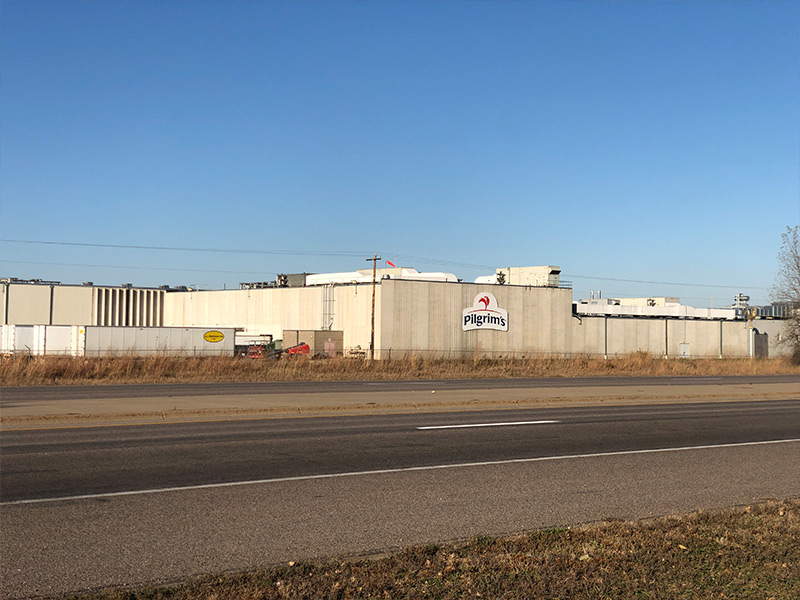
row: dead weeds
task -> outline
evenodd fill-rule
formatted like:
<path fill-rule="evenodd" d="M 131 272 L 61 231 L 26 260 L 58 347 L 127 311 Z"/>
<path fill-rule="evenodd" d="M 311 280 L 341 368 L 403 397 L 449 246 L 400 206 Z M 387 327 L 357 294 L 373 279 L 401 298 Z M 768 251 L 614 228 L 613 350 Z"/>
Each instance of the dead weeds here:
<path fill-rule="evenodd" d="M 750 359 L 663 359 L 644 353 L 635 353 L 625 357 L 608 359 L 585 357 L 513 357 L 489 359 L 457 359 L 423 358 L 416 355 L 397 359 L 373 361 L 346 359 L 328 359 L 256 360 L 228 357 L 113 356 L 100 358 L 12 356 L 0 358 L 0 386 L 93 384 L 296 381 L 444 379 L 479 378 L 525 378 L 548 377 L 739 375 L 800 374 L 800 367 L 781 359 L 754 360 Z"/>
<path fill-rule="evenodd" d="M 730 510 L 706 511 L 683 517 L 670 517 L 630 523 L 613 519 L 573 529 L 547 529 L 520 536 L 499 538 L 477 537 L 466 543 L 419 546 L 380 559 L 327 562 L 301 562 L 253 572 L 230 573 L 170 587 L 93 593 L 77 597 L 83 600 L 209 600 L 227 597 L 235 600 L 320 598 L 453 599 L 457 598 L 550 599 L 734 599 L 795 600 L 800 597 L 800 500 L 789 500 Z"/>

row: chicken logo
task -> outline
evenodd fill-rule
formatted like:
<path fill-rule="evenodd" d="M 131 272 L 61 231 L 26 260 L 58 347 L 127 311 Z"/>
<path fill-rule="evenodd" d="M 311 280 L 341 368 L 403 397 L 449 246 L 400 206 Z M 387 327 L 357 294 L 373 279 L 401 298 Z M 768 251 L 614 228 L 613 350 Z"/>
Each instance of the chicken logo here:
<path fill-rule="evenodd" d="M 496 299 L 492 293 L 483 293 L 477 295 L 473 302 L 473 306 L 463 310 L 462 317 L 462 330 L 467 331 L 483 329 L 489 329 L 501 331 L 508 331 L 508 312 L 499 307 Z"/>

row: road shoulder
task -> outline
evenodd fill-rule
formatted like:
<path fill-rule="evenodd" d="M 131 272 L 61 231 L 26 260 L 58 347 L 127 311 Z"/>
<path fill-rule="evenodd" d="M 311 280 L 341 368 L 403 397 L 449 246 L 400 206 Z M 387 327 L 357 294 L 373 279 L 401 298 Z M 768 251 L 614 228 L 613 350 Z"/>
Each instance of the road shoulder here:
<path fill-rule="evenodd" d="M 412 391 L 329 392 L 315 393 L 258 393 L 242 395 L 198 395 L 172 396 L 156 395 L 132 398 L 106 397 L 80 398 L 56 401 L 45 397 L 4 404 L 0 412 L 0 430 L 47 427 L 234 419 L 414 412 L 463 411 L 485 409 L 505 409 L 584 405 L 618 405 L 691 402 L 718 402 L 786 399 L 798 397 L 797 385 L 793 383 L 773 383 L 723 384 L 704 382 L 696 384 L 676 386 L 648 383 L 620 386 L 529 387 L 494 389 L 436 389 L 435 383 Z"/>

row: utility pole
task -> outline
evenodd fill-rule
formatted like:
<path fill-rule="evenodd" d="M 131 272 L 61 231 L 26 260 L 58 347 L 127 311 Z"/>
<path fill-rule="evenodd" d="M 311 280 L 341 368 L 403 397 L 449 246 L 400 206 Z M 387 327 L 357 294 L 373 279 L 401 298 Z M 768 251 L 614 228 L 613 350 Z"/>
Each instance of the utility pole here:
<path fill-rule="evenodd" d="M 371 330 L 369 352 L 369 357 L 370 361 L 374 360 L 374 347 L 375 325 L 375 307 L 376 285 L 376 274 L 377 262 L 381 260 L 375 253 L 372 258 L 366 258 L 367 262 L 373 261 L 372 293 L 371 324 Z"/>

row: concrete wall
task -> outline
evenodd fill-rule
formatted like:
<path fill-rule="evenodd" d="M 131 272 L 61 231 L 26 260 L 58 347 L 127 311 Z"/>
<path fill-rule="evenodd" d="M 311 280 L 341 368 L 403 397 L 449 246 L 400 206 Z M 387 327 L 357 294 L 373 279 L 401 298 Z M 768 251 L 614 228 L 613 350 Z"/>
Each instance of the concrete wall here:
<path fill-rule="evenodd" d="M 749 357 L 749 331 L 742 321 L 723 322 L 722 333 L 722 356 L 727 358 L 732 357 Z"/>
<path fill-rule="evenodd" d="M 317 286 L 293 288 L 277 288 L 167 293 L 164 300 L 164 325 L 180 327 L 228 327 L 243 328 L 245 333 L 255 335 L 270 334 L 275 339 L 282 339 L 284 330 L 316 330 L 326 328 L 344 331 L 343 345 L 346 349 L 358 346 L 366 350 L 369 346 L 372 284 L 355 284 L 353 285 Z M 376 340 L 380 334 L 380 303 L 381 285 L 376 287 Z"/>
<path fill-rule="evenodd" d="M 753 327 L 761 333 L 767 333 L 769 336 L 768 351 L 769 357 L 778 357 L 789 356 L 791 353 L 791 349 L 786 338 L 787 334 L 785 328 L 787 321 L 783 320 L 763 319 L 758 319 L 753 322 Z"/>
<path fill-rule="evenodd" d="M 53 286 L 52 325 L 70 325 L 91 324 L 95 322 L 93 314 L 93 297 L 94 289 L 90 286 L 60 286 Z"/>
<path fill-rule="evenodd" d="M 487 356 L 560 355 L 569 352 L 569 332 L 571 313 L 571 289 L 508 286 L 400 281 L 384 280 L 381 284 L 380 338 L 376 345 L 377 357 L 397 357 L 417 353 L 423 356 L 465 357 L 474 355 Z M 473 306 L 476 295 L 489 292 L 496 297 L 499 307 L 508 311 L 508 331 L 484 330 L 462 331 L 462 310 Z"/>
<path fill-rule="evenodd" d="M 749 334 L 744 321 L 582 315 L 580 320 L 572 316 L 571 290 L 555 288 L 382 279 L 376 287 L 375 333 L 376 357 L 397 357 L 416 352 L 423 356 L 466 357 L 477 353 L 482 356 L 567 355 L 581 354 L 619 356 L 642 350 L 657 356 L 679 357 L 684 350 L 690 357 L 747 357 L 750 351 Z M 369 348 L 372 283 L 304 287 L 168 293 L 154 289 L 22 284 L 0 284 L 0 312 L 10 325 L 96 325 L 146 327 L 170 326 L 175 327 L 240 328 L 250 335 L 269 334 L 281 340 L 286 330 L 342 330 L 344 351 Z M 473 304 L 478 293 L 493 293 L 502 309 L 508 310 L 508 331 L 482 330 L 462 331 L 462 312 Z M 769 334 L 769 357 L 788 354 L 788 347 L 782 343 L 783 321 L 758 320 L 753 323 L 759 331 Z"/>
<path fill-rule="evenodd" d="M 314 329 L 318 327 L 321 302 L 321 289 L 309 288 L 269 288 L 263 289 L 184 292 L 167 293 L 164 303 L 164 322 L 166 326 L 209 327 L 241 327 L 248 333 L 273 335 L 273 339 L 281 339 L 283 329 Z"/>
<path fill-rule="evenodd" d="M 417 352 L 429 356 L 472 356 L 475 351 L 487 356 L 535 354 L 565 354 L 569 351 L 571 308 L 571 291 L 566 289 L 482 285 L 384 279 L 376 287 L 375 334 L 376 357 L 400 356 Z M 165 298 L 164 324 L 168 326 L 207 327 L 240 327 L 250 334 L 269 334 L 281 340 L 285 330 L 309 330 L 329 327 L 344 332 L 343 348 L 369 349 L 372 284 L 344 285 L 178 293 L 168 293 Z M 509 311 L 509 331 L 505 332 L 487 330 L 463 332 L 462 327 L 462 311 L 473 305 L 476 295 L 483 292 L 494 293 L 501 307 Z"/>
<path fill-rule="evenodd" d="M 743 321 L 583 316 L 580 320 L 572 316 L 571 290 L 520 286 L 433 282 L 384 279 L 376 286 L 376 319 L 375 324 L 376 358 L 388 358 L 409 355 L 456 357 L 487 356 L 596 355 L 620 356 L 643 350 L 655 356 L 680 357 L 683 350 L 689 357 L 745 357 L 749 355 L 749 333 Z M 241 327 L 247 334 L 269 334 L 281 340 L 285 330 L 342 330 L 344 351 L 357 347 L 367 351 L 370 338 L 371 284 L 344 285 L 201 292 L 167 293 L 164 302 L 164 325 L 176 327 Z M 472 306 L 477 294 L 494 293 L 500 307 L 508 311 L 508 331 L 482 330 L 462 331 L 462 310 Z M 770 355 L 774 356 L 773 339 L 770 335 Z"/>
<path fill-rule="evenodd" d="M 580 320 L 574 318 L 572 326 L 572 353 L 599 356 L 621 356 L 639 351 L 647 352 L 655 356 L 680 357 L 683 351 L 690 357 L 706 357 L 715 358 L 748 357 L 750 350 L 748 329 L 743 321 L 725 321 L 678 319 L 665 319 L 582 316 Z"/>
<path fill-rule="evenodd" d="M 666 321 L 662 319 L 599 317 L 590 317 L 584 316 L 580 319 L 572 318 L 570 354 L 587 354 L 595 356 L 615 356 L 628 354 L 639 351 L 647 352 L 655 356 L 664 356 L 666 352 Z"/>
<path fill-rule="evenodd" d="M 355 285 L 334 287 L 335 313 L 332 329 L 344 331 L 344 346 L 346 350 L 359 347 L 367 351 L 370 345 L 371 323 L 372 283 Z M 384 286 L 379 283 L 375 288 L 375 347 L 379 347 L 382 334 L 382 315 L 386 313 L 383 302 Z M 413 285 L 418 282 L 404 282 Z"/>
<path fill-rule="evenodd" d="M 0 285 L 3 291 L 3 324 L 16 325 L 50 324 L 51 314 L 51 285 L 17 284 Z"/>
<path fill-rule="evenodd" d="M 677 357 L 682 355 L 682 345 L 684 346 L 683 355 L 693 357 L 720 357 L 720 323 L 713 321 L 699 321 L 683 319 L 681 320 L 668 320 L 667 337 L 668 356 Z M 749 346 L 745 343 L 742 348 L 746 355 Z"/>

